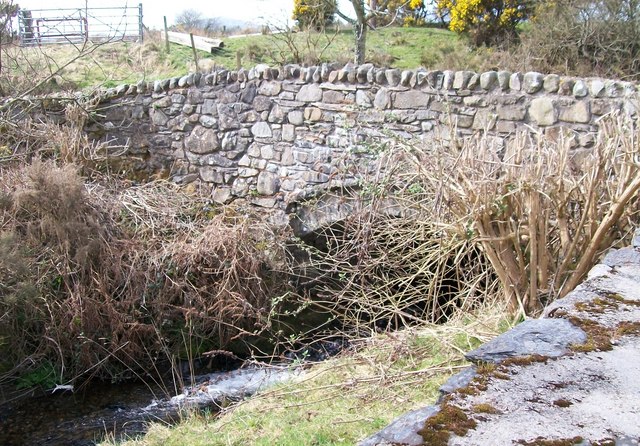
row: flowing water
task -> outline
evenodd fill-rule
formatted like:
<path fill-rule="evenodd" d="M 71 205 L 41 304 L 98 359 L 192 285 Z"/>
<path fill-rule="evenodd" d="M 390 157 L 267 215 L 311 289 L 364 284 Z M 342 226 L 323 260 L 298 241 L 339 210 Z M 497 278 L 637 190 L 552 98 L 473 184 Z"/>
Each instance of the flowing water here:
<path fill-rule="evenodd" d="M 90 384 L 75 392 L 67 391 L 47 392 L 43 394 L 19 398 L 0 405 L 0 446 L 90 446 L 106 436 L 120 438 L 144 433 L 147 424 L 151 421 L 174 423 L 186 409 L 195 409 L 216 411 L 219 402 L 225 399 L 239 399 L 254 393 L 262 387 L 289 379 L 301 373 L 291 366 L 270 366 L 241 369 L 198 376 L 178 394 L 156 385 L 147 385 L 142 383 L 108 384 Z"/>

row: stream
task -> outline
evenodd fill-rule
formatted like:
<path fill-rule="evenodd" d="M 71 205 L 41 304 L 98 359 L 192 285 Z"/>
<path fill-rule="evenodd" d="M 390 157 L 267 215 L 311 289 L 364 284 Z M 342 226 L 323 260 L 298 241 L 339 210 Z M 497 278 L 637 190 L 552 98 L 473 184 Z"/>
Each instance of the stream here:
<path fill-rule="evenodd" d="M 150 421 L 174 423 L 179 419 L 184 410 L 192 409 L 216 411 L 220 403 L 226 399 L 237 400 L 250 395 L 266 386 L 291 379 L 301 374 L 301 370 L 289 365 L 273 366 L 254 366 L 230 371 L 205 374 L 193 377 L 190 384 L 177 394 L 160 386 L 141 383 L 110 384 L 90 383 L 83 388 L 75 391 L 48 391 L 42 394 L 18 398 L 0 405 L 0 446 L 87 446 L 94 445 L 106 437 L 119 439 L 143 434 Z"/>

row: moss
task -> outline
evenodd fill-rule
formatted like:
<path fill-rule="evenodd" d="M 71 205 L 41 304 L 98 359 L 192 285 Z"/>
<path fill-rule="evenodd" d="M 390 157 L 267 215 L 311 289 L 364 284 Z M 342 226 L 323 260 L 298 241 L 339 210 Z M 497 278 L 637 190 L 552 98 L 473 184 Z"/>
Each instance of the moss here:
<path fill-rule="evenodd" d="M 604 439 L 596 441 L 592 441 L 591 444 L 593 446 L 614 446 L 616 445 L 616 441 L 612 439 L 607 439 L 609 438 L 605 439 Z"/>
<path fill-rule="evenodd" d="M 511 376 L 505 373 L 499 372 L 501 371 L 497 371 L 492 374 L 492 375 L 494 378 L 504 380 L 510 380 L 511 378 Z"/>
<path fill-rule="evenodd" d="M 617 293 L 607 293 L 586 302 L 579 302 L 575 304 L 575 308 L 580 311 L 595 314 L 601 314 L 608 310 L 614 311 L 619 309 L 620 305 L 635 306 L 640 306 L 640 301 L 630 300 Z"/>
<path fill-rule="evenodd" d="M 464 436 L 470 429 L 474 429 L 477 425 L 476 421 L 469 417 L 461 408 L 445 403 L 437 414 L 427 419 L 423 428 L 417 433 L 423 437 L 426 444 L 433 446 L 446 446 L 451 433 L 460 436 Z"/>
<path fill-rule="evenodd" d="M 584 312 L 602 314 L 607 310 L 611 310 L 613 311 L 619 309 L 619 301 L 615 300 L 610 300 L 598 297 L 591 301 L 587 302 L 580 302 L 575 304 L 575 308 L 580 311 Z"/>
<path fill-rule="evenodd" d="M 476 413 L 496 414 L 500 414 L 503 413 L 490 404 L 484 403 L 480 403 L 482 404 L 477 404 L 472 407 L 473 412 Z"/>
<path fill-rule="evenodd" d="M 520 366 L 525 366 L 540 362 L 546 363 L 550 357 L 546 356 L 537 354 L 533 354 L 533 355 L 513 357 L 505 360 L 501 363 L 504 367 L 508 367 L 513 365 Z"/>
<path fill-rule="evenodd" d="M 562 408 L 566 408 L 572 405 L 573 404 L 571 401 L 564 399 L 558 399 L 553 402 L 554 405 Z"/>
<path fill-rule="evenodd" d="M 616 328 L 615 334 L 618 336 L 631 335 L 640 335 L 640 322 L 636 322 L 624 321 L 619 324 Z"/>
<path fill-rule="evenodd" d="M 576 352 L 607 351 L 611 351 L 612 347 L 611 339 L 613 334 L 611 330 L 594 321 L 588 319 L 584 319 L 573 316 L 568 319 L 572 324 L 582 329 L 587 335 L 587 341 L 582 344 L 575 344 L 571 346 L 571 349 Z"/>
<path fill-rule="evenodd" d="M 570 446 L 580 444 L 585 440 L 581 437 L 577 436 L 570 439 L 556 439 L 552 440 L 539 437 L 534 440 L 528 441 L 520 440 L 516 443 L 523 445 L 528 446 Z"/>
<path fill-rule="evenodd" d="M 497 366 L 495 363 L 489 362 L 483 362 L 477 366 L 476 371 L 479 375 L 485 375 L 492 372 L 496 370 Z"/>
<path fill-rule="evenodd" d="M 640 301 L 627 299 L 623 296 L 617 293 L 607 293 L 604 297 L 610 300 L 612 300 L 625 305 L 632 306 L 640 306 Z"/>

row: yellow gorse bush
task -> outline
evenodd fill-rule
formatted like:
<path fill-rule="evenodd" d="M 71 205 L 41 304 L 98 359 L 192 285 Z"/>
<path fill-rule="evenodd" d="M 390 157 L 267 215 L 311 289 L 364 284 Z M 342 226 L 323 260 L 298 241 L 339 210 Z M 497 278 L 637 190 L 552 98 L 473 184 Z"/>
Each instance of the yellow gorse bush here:
<path fill-rule="evenodd" d="M 437 11 L 442 16 L 449 15 L 449 29 L 455 32 L 463 33 L 477 31 L 482 31 L 479 43 L 487 43 L 487 32 L 491 34 L 498 34 L 515 30 L 516 25 L 530 14 L 531 2 L 526 0 L 437 0 Z"/>

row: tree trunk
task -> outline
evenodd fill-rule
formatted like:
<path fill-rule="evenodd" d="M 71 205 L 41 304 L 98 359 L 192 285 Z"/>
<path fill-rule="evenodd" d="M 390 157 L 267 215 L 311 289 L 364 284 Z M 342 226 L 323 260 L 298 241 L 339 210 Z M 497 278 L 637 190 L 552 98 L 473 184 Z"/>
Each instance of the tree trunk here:
<path fill-rule="evenodd" d="M 356 40 L 355 63 L 358 65 L 362 65 L 365 61 L 366 45 L 366 39 L 367 27 L 366 23 L 359 23 L 355 25 L 356 27 Z"/>
<path fill-rule="evenodd" d="M 366 48 L 366 35 L 368 18 L 365 11 L 364 0 L 351 0 L 356 16 L 356 21 L 354 25 L 356 37 L 355 63 L 359 65 L 364 63 Z"/>

